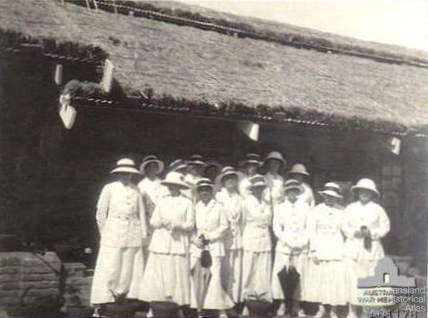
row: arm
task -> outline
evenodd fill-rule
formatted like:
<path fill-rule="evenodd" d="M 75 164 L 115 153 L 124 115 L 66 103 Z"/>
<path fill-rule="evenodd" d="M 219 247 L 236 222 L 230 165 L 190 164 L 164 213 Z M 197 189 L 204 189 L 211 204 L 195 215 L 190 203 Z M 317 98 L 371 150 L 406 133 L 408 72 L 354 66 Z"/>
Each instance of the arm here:
<path fill-rule="evenodd" d="M 370 229 L 372 239 L 380 239 L 386 235 L 390 230 L 390 221 L 388 216 L 384 209 L 380 206 L 378 208 L 378 215 L 379 213 L 377 227 L 372 229 Z"/>
<path fill-rule="evenodd" d="M 355 237 L 355 232 L 360 229 L 356 229 L 354 225 L 352 223 L 352 208 L 353 207 L 349 206 L 345 208 L 343 219 L 342 232 L 344 233 L 345 237 L 349 239 Z"/>
<path fill-rule="evenodd" d="M 158 229 L 162 227 L 163 225 L 162 220 L 160 214 L 160 210 L 159 203 L 155 208 L 152 215 L 150 219 L 150 227 L 151 225 L 154 229 Z"/>
<path fill-rule="evenodd" d="M 98 200 L 97 207 L 96 216 L 96 220 L 98 227 L 99 233 L 101 233 L 108 215 L 110 197 L 111 197 L 110 189 L 108 185 L 106 185 L 102 190 L 100 196 Z"/>
<path fill-rule="evenodd" d="M 195 225 L 195 213 L 192 202 L 190 200 L 186 200 L 188 201 L 187 204 L 185 216 L 185 220 L 179 224 L 178 223 L 175 227 L 178 229 L 185 231 L 191 231 L 194 229 Z"/>
<path fill-rule="evenodd" d="M 137 207 L 140 218 L 141 227 L 142 239 L 144 239 L 146 238 L 148 233 L 146 217 L 146 209 L 144 204 L 143 201 L 142 195 L 139 193 L 138 192 Z"/>
<path fill-rule="evenodd" d="M 213 242 L 217 241 L 221 239 L 228 228 L 228 222 L 223 208 L 219 208 L 219 223 L 217 228 L 209 233 L 206 238 L 212 242 Z"/>
<path fill-rule="evenodd" d="M 279 216 L 281 211 L 277 211 L 279 210 L 277 209 L 274 210 L 273 219 L 273 232 L 276 237 L 280 240 L 282 240 L 282 225 L 280 221 L 280 216 Z"/>

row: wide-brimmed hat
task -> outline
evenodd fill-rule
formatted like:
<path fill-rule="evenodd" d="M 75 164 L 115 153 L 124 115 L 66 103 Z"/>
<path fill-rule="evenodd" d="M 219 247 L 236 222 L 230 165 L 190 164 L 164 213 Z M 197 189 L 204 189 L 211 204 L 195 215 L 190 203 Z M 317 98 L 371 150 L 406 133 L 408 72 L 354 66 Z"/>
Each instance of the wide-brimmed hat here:
<path fill-rule="evenodd" d="M 136 169 L 134 160 L 127 158 L 123 158 L 119 160 L 118 160 L 116 164 L 116 168 L 111 171 L 112 174 L 117 173 L 122 173 L 141 174 L 138 170 L 139 169 Z"/>
<path fill-rule="evenodd" d="M 286 181 L 284 185 L 284 191 L 285 193 L 291 190 L 296 190 L 300 192 L 298 193 L 302 193 L 303 191 L 303 187 L 301 183 L 297 180 L 293 179 L 290 179 Z"/>
<path fill-rule="evenodd" d="M 202 155 L 198 154 L 194 154 L 190 156 L 187 162 L 189 164 L 197 165 L 201 166 L 205 166 L 206 164 Z"/>
<path fill-rule="evenodd" d="M 281 162 L 282 166 L 286 165 L 286 161 L 285 159 L 280 152 L 276 151 L 272 151 L 274 152 L 270 152 L 266 157 L 264 161 L 265 165 L 269 160 L 276 160 L 280 162 Z"/>
<path fill-rule="evenodd" d="M 199 190 L 206 187 L 210 188 L 212 190 L 214 189 L 214 185 L 210 178 L 202 178 L 198 180 L 196 184 L 196 189 Z"/>
<path fill-rule="evenodd" d="M 324 197 L 327 196 L 334 197 L 338 199 L 343 199 L 343 197 L 341 194 L 341 190 L 340 185 L 334 182 L 329 182 L 325 184 L 323 190 L 318 193 Z"/>
<path fill-rule="evenodd" d="M 293 165 L 289 172 L 289 174 L 299 174 L 307 176 L 311 175 L 310 174 L 305 167 L 306 166 L 300 163 L 297 163 Z"/>
<path fill-rule="evenodd" d="M 262 187 L 264 188 L 267 186 L 266 181 L 264 176 L 259 174 L 257 174 L 253 176 L 249 179 L 250 182 L 250 186 L 249 184 L 248 188 L 251 189 L 258 187 Z"/>
<path fill-rule="evenodd" d="M 175 171 L 171 171 L 166 175 L 165 179 L 161 181 L 161 184 L 168 186 L 169 185 L 174 185 L 178 186 L 182 188 L 189 188 L 189 186 L 184 180 L 184 179 L 183 175 Z"/>
<path fill-rule="evenodd" d="M 357 183 L 357 184 L 352 187 L 352 191 L 356 191 L 362 189 L 368 190 L 375 194 L 378 197 L 380 197 L 380 193 L 378 190 L 376 185 L 374 181 L 368 178 L 361 178 Z"/>
<path fill-rule="evenodd" d="M 244 165 L 249 164 L 254 164 L 259 166 L 263 165 L 262 164 L 261 156 L 259 154 L 255 153 L 248 153 L 247 155 L 246 153 L 245 159 L 241 161 Z"/>
<path fill-rule="evenodd" d="M 227 166 L 223 168 L 218 176 L 217 175 L 216 182 L 218 184 L 222 184 L 225 177 L 230 176 L 234 176 L 237 178 L 238 178 L 238 174 L 236 170 L 232 167 L 231 166 Z"/>
<path fill-rule="evenodd" d="M 164 163 L 160 160 L 154 155 L 149 155 L 145 157 L 144 156 L 142 164 L 140 166 L 140 172 L 144 174 L 145 173 L 145 169 L 147 165 L 152 163 L 156 163 L 158 168 L 157 174 L 158 174 L 162 173 L 165 167 Z"/>
<path fill-rule="evenodd" d="M 177 171 L 185 169 L 188 167 L 186 163 L 183 159 L 177 159 L 175 160 L 169 164 L 168 169 L 168 171 Z"/>

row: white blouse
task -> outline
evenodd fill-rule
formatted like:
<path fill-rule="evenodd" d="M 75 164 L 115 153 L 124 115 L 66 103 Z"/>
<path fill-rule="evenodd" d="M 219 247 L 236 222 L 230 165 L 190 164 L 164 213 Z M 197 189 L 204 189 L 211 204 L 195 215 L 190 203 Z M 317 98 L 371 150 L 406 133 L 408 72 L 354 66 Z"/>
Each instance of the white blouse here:
<path fill-rule="evenodd" d="M 241 195 L 237 192 L 233 193 L 229 193 L 224 187 L 217 194 L 217 200 L 223 204 L 225 215 L 229 225 L 224 239 L 225 243 L 225 248 L 230 250 L 242 249 L 242 211 L 243 199 Z"/>
<path fill-rule="evenodd" d="M 275 235 L 278 239 L 275 251 L 286 254 L 294 254 L 307 253 L 309 240 L 308 224 L 310 211 L 310 208 L 308 204 L 299 200 L 293 203 L 286 199 L 284 202 L 276 206 L 274 210 L 273 229 Z"/>
<path fill-rule="evenodd" d="M 96 218 L 101 238 L 101 244 L 105 246 L 114 247 L 137 247 L 142 246 L 143 240 L 147 236 L 146 213 L 140 192 L 136 186 L 132 184 L 126 185 L 118 181 L 105 185 L 100 195 L 97 206 Z"/>
<path fill-rule="evenodd" d="M 267 201 L 268 202 L 275 205 L 280 203 L 283 201 L 284 197 L 284 181 L 283 177 L 278 174 L 274 175 L 268 172 L 265 176 L 265 179 L 267 183 L 267 187 L 265 191 L 265 197 Z"/>
<path fill-rule="evenodd" d="M 310 245 L 311 255 L 316 257 L 320 260 L 342 260 L 344 256 L 344 238 L 342 231 L 344 216 L 344 211 L 338 206 L 329 206 L 324 203 L 321 203 L 315 207 L 309 219 Z"/>
<path fill-rule="evenodd" d="M 191 201 L 183 195 L 175 196 L 169 194 L 160 198 L 158 201 L 150 221 L 150 225 L 154 228 L 149 248 L 150 252 L 169 254 L 185 254 L 189 253 L 189 240 L 190 234 L 194 227 L 194 214 L 193 205 Z"/>
<path fill-rule="evenodd" d="M 384 209 L 378 204 L 372 201 L 366 204 L 362 204 L 359 200 L 348 205 L 345 210 L 345 217 L 343 229 L 347 239 L 346 243 L 345 243 L 347 255 L 352 258 L 358 260 L 368 260 L 375 261 L 384 257 L 384 252 L 382 244 L 380 240 L 382 238 L 390 231 L 390 220 Z M 369 250 L 364 247 L 364 239 L 355 237 L 355 232 L 360 230 L 362 226 L 367 227 L 370 232 L 372 241 L 372 248 Z"/>
<path fill-rule="evenodd" d="M 255 252 L 270 252 L 272 248 L 269 228 L 272 222 L 272 212 L 271 208 L 267 202 L 263 200 L 261 202 L 252 195 L 246 197 L 243 203 L 243 222 L 244 226 L 243 235 L 243 246 L 244 250 Z"/>

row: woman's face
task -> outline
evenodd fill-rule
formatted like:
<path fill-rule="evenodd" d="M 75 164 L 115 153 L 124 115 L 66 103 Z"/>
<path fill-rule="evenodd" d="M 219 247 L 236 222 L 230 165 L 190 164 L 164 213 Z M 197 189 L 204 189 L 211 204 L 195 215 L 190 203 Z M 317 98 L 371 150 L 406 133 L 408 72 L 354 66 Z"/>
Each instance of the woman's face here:
<path fill-rule="evenodd" d="M 255 186 L 257 187 L 252 187 L 252 190 L 251 190 L 253 194 L 257 197 L 261 197 L 265 188 L 266 187 L 259 186 Z"/>
<path fill-rule="evenodd" d="M 332 196 L 326 195 L 325 197 L 324 195 L 324 200 L 325 204 L 329 206 L 333 206 L 337 204 L 338 203 L 338 199 Z"/>
<path fill-rule="evenodd" d="M 290 179 L 293 179 L 299 181 L 301 183 L 303 183 L 305 179 L 305 177 L 301 174 L 290 174 Z"/>
<path fill-rule="evenodd" d="M 248 163 L 246 167 L 247 175 L 251 176 L 256 174 L 258 166 L 257 164 L 252 163 Z"/>
<path fill-rule="evenodd" d="M 167 186 L 169 191 L 171 195 L 176 196 L 176 195 L 180 194 L 181 187 L 177 185 L 173 184 L 168 184 Z"/>
<path fill-rule="evenodd" d="M 282 164 L 279 160 L 271 159 L 273 160 L 268 160 L 267 165 L 268 167 L 268 171 L 272 173 L 278 173 L 282 165 Z"/>
<path fill-rule="evenodd" d="M 203 187 L 198 189 L 198 195 L 201 201 L 205 203 L 207 203 L 212 199 L 213 195 L 213 191 L 211 187 Z"/>
<path fill-rule="evenodd" d="M 132 180 L 133 174 L 129 173 L 120 173 L 118 177 L 121 182 L 127 184 L 131 182 L 132 182 Z"/>
<path fill-rule="evenodd" d="M 145 166 L 145 172 L 147 175 L 152 177 L 157 175 L 158 171 L 158 164 L 154 162 L 150 163 Z"/>
<path fill-rule="evenodd" d="M 364 204 L 370 202 L 372 200 L 373 196 L 372 192 L 368 190 L 364 189 L 359 189 L 358 192 L 358 197 L 359 201 L 363 203 Z"/>
<path fill-rule="evenodd" d="M 291 189 L 286 192 L 286 195 L 289 201 L 293 202 L 297 201 L 299 193 L 301 193 L 296 189 Z"/>
<path fill-rule="evenodd" d="M 225 177 L 224 182 L 224 187 L 228 190 L 236 190 L 238 186 L 238 181 L 236 176 L 228 176 L 230 177 Z"/>

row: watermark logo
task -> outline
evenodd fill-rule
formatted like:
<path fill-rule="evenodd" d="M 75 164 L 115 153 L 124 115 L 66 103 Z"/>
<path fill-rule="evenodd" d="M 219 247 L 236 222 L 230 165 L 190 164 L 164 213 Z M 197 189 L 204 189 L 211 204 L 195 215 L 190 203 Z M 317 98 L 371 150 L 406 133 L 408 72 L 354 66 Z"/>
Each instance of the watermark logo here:
<path fill-rule="evenodd" d="M 379 260 L 376 266 L 374 275 L 363 278 L 358 279 L 358 288 L 368 288 L 391 287 L 416 287 L 415 278 L 402 275 L 399 275 L 398 268 L 390 258 L 384 257 L 383 259 Z"/>

